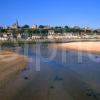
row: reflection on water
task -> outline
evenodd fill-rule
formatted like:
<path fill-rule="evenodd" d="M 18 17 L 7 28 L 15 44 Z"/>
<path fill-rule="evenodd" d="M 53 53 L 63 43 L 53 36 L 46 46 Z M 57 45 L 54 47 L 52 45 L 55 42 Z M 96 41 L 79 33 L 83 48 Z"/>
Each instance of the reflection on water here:
<path fill-rule="evenodd" d="M 82 62 L 80 63 L 78 63 L 78 52 L 66 50 L 64 50 L 65 54 L 65 58 L 66 56 L 65 60 L 67 60 L 63 63 L 62 59 L 63 53 L 62 55 L 63 50 L 62 49 L 58 49 L 55 51 L 57 51 L 53 58 L 53 59 L 48 60 L 46 63 L 51 64 L 49 63 L 54 64 L 55 64 L 55 67 L 58 67 L 62 65 L 67 67 L 77 72 L 78 73 L 79 73 L 84 76 L 87 76 L 84 78 L 88 78 L 89 80 L 93 78 L 94 76 L 95 78 L 94 81 L 98 76 L 95 77 L 95 75 L 97 75 L 97 71 L 98 73 L 100 69 L 99 64 L 99 62 L 92 61 L 92 59 L 90 59 L 87 53 L 82 53 L 81 58 L 82 58 Z M 31 61 L 30 62 L 34 60 L 32 59 L 36 60 L 36 56 L 43 62 L 45 62 L 44 60 L 46 59 L 44 58 L 49 58 L 52 54 L 53 51 L 54 53 L 54 48 L 50 48 L 50 46 L 48 46 L 53 44 L 43 44 L 39 45 L 38 43 L 39 47 L 37 48 L 37 46 L 35 45 L 29 45 L 26 47 L 22 46 L 22 47 L 13 48 L 13 50 L 14 50 L 29 57 Z M 93 54 L 92 55 L 97 59 L 99 59 L 99 55 Z M 40 48 L 40 55 L 37 54 L 37 49 L 39 48 Z M 25 49 L 27 49 L 27 53 L 26 54 Z"/>

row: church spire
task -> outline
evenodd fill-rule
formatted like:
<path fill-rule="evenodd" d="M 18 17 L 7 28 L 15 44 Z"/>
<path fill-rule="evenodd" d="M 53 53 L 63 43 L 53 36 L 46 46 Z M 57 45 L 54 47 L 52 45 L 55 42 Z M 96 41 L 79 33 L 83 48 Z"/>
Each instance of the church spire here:
<path fill-rule="evenodd" d="M 16 26 L 18 27 L 19 26 L 18 19 L 16 19 Z"/>

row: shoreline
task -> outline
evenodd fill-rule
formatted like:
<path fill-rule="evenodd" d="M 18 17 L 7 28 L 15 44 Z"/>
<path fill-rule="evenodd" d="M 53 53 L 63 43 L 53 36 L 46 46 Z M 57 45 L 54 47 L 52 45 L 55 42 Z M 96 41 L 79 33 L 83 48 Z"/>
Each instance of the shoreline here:
<path fill-rule="evenodd" d="M 59 49 L 67 49 L 81 52 L 91 53 L 100 54 L 100 42 L 73 42 L 71 43 L 65 43 L 54 45 L 51 46 L 51 47 Z"/>
<path fill-rule="evenodd" d="M 64 43 L 77 42 L 100 42 L 100 39 L 37 39 L 35 40 L 30 40 L 32 41 L 24 40 L 12 40 L 0 41 L 0 45 L 6 44 L 7 45 L 14 45 L 15 43 L 15 47 L 17 44 L 26 44 L 24 43 L 29 44 L 43 43 Z"/>

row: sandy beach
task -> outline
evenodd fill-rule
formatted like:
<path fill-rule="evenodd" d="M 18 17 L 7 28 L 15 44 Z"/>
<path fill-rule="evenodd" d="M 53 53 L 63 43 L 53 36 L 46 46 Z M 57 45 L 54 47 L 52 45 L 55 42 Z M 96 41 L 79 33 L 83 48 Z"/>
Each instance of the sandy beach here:
<path fill-rule="evenodd" d="M 16 53 L 9 51 L 7 51 L 3 50 L 5 51 L 0 51 L 0 87 L 1 87 L 5 86 L 8 81 L 12 80 L 12 78 L 16 76 L 16 74 L 25 68 L 28 62 L 28 61 L 27 57 L 25 57 Z"/>
<path fill-rule="evenodd" d="M 83 61 L 80 63 L 78 63 L 78 56 L 76 51 L 72 50 L 70 50 L 66 51 L 66 62 L 63 63 L 62 60 L 62 47 L 61 49 L 62 44 L 49 44 L 47 45 L 43 44 L 40 50 L 41 50 L 42 56 L 47 57 L 49 57 L 52 53 L 54 48 L 51 47 L 55 46 L 53 47 L 59 47 L 59 49 L 57 51 L 56 55 L 53 59 L 46 62 L 45 61 L 42 57 L 41 59 L 41 55 L 38 55 L 36 59 L 36 45 L 31 45 L 29 49 L 29 52 L 28 57 L 33 59 L 32 60 L 29 64 L 26 70 L 23 71 L 19 74 L 18 74 L 16 78 L 14 78 L 13 82 L 7 83 L 6 87 L 5 88 L 0 90 L 0 98 L 3 100 L 100 100 L 100 77 L 99 79 L 100 73 L 100 63 L 94 62 L 90 59 L 86 53 L 83 53 Z M 36 60 L 37 60 L 41 61 L 40 62 L 40 71 L 36 71 Z M 76 45 L 73 43 L 67 43 L 71 45 L 71 44 Z M 22 52 L 21 53 L 23 52 L 23 48 L 20 48 Z M 65 48 L 64 46 L 67 45 L 66 42 L 63 47 Z M 10 65 L 9 68 L 12 68 Z M 3 70 L 2 68 L 2 72 L 3 74 Z"/>
<path fill-rule="evenodd" d="M 73 42 L 69 43 L 65 43 L 54 45 L 51 46 L 55 48 L 59 48 L 62 49 L 60 48 L 65 49 L 69 49 L 77 51 L 88 52 L 95 53 L 99 53 L 100 55 L 100 42 Z"/>

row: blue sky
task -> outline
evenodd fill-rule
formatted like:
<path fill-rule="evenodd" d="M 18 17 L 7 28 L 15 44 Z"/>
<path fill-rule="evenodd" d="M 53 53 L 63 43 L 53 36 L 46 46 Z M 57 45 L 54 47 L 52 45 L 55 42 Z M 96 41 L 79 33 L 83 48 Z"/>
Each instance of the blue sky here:
<path fill-rule="evenodd" d="M 0 0 L 0 25 L 12 25 L 12 23 L 14 23 L 16 19 L 18 19 L 21 26 L 22 25 L 27 24 L 32 25 L 33 23 L 38 24 L 46 24 L 55 26 L 56 25 L 60 25 L 79 26 L 83 27 L 84 26 L 88 26 L 96 28 L 100 28 L 100 0 Z"/>

